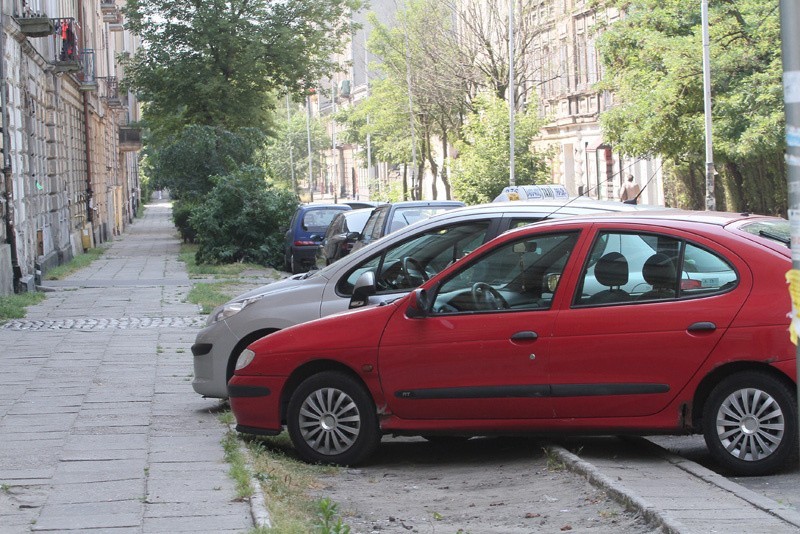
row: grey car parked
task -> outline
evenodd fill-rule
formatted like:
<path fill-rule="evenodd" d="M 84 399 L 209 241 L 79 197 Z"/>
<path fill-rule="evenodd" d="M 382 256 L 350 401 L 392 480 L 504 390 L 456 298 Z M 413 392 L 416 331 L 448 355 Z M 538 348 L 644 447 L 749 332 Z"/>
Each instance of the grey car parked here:
<path fill-rule="evenodd" d="M 640 210 L 648 207 L 609 201 L 596 201 L 580 197 L 569 201 L 555 200 L 504 202 L 454 209 L 402 228 L 320 270 L 293 276 L 240 295 L 213 311 L 192 347 L 194 358 L 194 391 L 206 397 L 227 398 L 227 382 L 233 372 L 238 355 L 252 342 L 281 329 L 349 309 L 352 300 L 374 303 L 394 299 L 410 291 L 448 265 L 506 230 L 548 218 L 599 212 Z M 354 299 L 354 288 L 368 280 L 373 284 L 365 291 L 360 290 Z"/>

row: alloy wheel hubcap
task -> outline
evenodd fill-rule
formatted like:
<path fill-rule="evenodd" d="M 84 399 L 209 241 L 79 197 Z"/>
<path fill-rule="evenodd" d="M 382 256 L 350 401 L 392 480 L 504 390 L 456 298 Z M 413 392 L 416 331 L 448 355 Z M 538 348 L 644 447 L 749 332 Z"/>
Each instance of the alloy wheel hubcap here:
<path fill-rule="evenodd" d="M 304 401 L 300 409 L 299 420 L 299 428 L 302 436 L 306 443 L 319 454 L 334 455 L 340 454 L 352 447 L 359 434 L 361 426 L 360 413 L 353 399 L 343 391 L 333 388 L 322 388 L 311 393 Z"/>
<path fill-rule="evenodd" d="M 743 461 L 758 461 L 770 456 L 782 442 L 785 430 L 785 418 L 782 410 L 774 398 L 763 390 L 751 388 L 737 390 L 729 395 L 721 404 L 717 414 L 716 426 L 719 439 L 724 448 L 733 456 Z"/>

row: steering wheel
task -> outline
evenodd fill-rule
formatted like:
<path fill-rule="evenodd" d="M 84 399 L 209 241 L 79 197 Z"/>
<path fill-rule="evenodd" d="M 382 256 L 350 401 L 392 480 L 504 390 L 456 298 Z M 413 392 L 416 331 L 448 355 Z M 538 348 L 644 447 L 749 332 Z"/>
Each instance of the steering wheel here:
<path fill-rule="evenodd" d="M 429 279 L 429 277 L 422 266 L 417 260 L 410 256 L 406 256 L 403 260 L 402 266 L 404 275 L 410 286 L 416 286 L 420 285 Z"/>
<path fill-rule="evenodd" d="M 475 307 L 479 310 L 493 310 L 508 309 L 509 306 L 507 302 L 497 289 L 486 283 L 482 282 L 477 282 L 472 286 L 471 293 Z"/>

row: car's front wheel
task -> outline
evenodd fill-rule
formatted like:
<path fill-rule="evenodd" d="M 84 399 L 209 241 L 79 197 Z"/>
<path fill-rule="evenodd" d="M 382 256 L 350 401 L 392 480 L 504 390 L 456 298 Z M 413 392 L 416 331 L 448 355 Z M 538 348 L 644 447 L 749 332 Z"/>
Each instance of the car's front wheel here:
<path fill-rule="evenodd" d="M 302 382 L 292 395 L 288 406 L 287 423 L 289 434 L 298 453 L 305 461 L 330 464 L 351 465 L 360 462 L 373 452 L 380 442 L 378 423 L 374 402 L 366 389 L 357 380 L 341 372 L 329 371 L 314 375 Z"/>
<path fill-rule="evenodd" d="M 750 371 L 735 374 L 721 381 L 712 391 L 703 409 L 703 427 L 705 440 L 710 452 L 719 463 L 738 474 L 751 476 L 769 474 L 787 466 L 787 462 L 796 455 L 798 444 L 798 424 L 797 405 L 793 391 L 788 385 L 764 372 Z"/>

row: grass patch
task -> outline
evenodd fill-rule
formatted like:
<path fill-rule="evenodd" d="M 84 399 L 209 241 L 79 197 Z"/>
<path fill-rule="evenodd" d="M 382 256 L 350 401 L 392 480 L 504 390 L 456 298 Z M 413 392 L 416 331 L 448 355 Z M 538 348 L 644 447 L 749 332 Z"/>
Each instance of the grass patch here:
<path fill-rule="evenodd" d="M 210 276 L 233 277 L 241 275 L 244 272 L 250 270 L 263 270 L 267 268 L 263 265 L 248 263 L 216 264 L 197 264 L 195 258 L 196 253 L 198 249 L 198 245 L 194 244 L 182 244 L 179 256 L 179 260 L 185 263 L 187 271 L 190 276 Z"/>
<path fill-rule="evenodd" d="M 15 319 L 24 318 L 26 314 L 26 308 L 42 301 L 46 298 L 44 293 L 38 292 L 25 292 L 27 293 L 16 294 L 0 297 L 0 322 L 10 319 Z"/>
<path fill-rule="evenodd" d="M 236 291 L 229 290 L 235 287 L 235 282 L 230 281 L 228 282 L 200 283 L 194 284 L 187 297 L 188 301 L 201 306 L 201 313 L 208 314 L 216 307 L 226 302 L 235 295 Z"/>
<path fill-rule="evenodd" d="M 251 497 L 253 493 L 253 489 L 250 482 L 250 474 L 246 462 L 246 458 L 239 448 L 239 441 L 235 431 L 229 430 L 224 437 L 222 441 L 225 459 L 230 465 L 229 474 L 235 483 L 237 495 L 237 499 L 243 500 Z"/>
<path fill-rule="evenodd" d="M 84 254 L 77 255 L 67 263 L 57 266 L 45 273 L 46 280 L 59 280 L 83 268 L 88 266 L 105 252 L 105 247 L 96 247 L 88 249 Z"/>
<path fill-rule="evenodd" d="M 285 432 L 275 437 L 248 438 L 247 442 L 256 479 L 260 482 L 273 526 L 271 529 L 261 529 L 266 533 L 304 534 L 310 532 L 346 532 L 346 530 L 335 530 L 337 524 L 342 525 L 334 515 L 338 515 L 338 511 L 328 499 L 314 499 L 308 495 L 309 490 L 321 488 L 318 477 L 338 473 L 338 468 L 330 466 L 311 465 L 297 459 L 287 433 Z"/>

